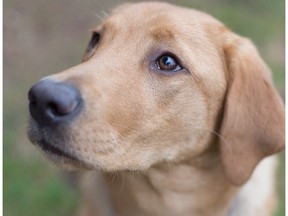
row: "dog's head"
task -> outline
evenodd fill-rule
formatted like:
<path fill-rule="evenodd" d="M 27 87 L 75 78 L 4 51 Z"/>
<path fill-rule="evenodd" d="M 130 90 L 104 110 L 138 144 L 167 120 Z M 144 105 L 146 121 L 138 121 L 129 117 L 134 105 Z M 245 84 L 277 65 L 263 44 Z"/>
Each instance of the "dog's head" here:
<path fill-rule="evenodd" d="M 119 7 L 105 21 L 92 32 L 92 37 L 81 64 L 58 74 L 44 78 L 31 88 L 29 93 L 31 118 L 28 131 L 30 140 L 41 148 L 49 158 L 60 164 L 91 168 L 99 168 L 106 171 L 133 170 L 144 170 L 157 163 L 166 162 L 177 162 L 202 155 L 212 147 L 220 146 L 219 151 L 227 177 L 235 184 L 240 184 L 246 181 L 257 164 L 263 157 L 282 150 L 284 143 L 284 113 L 283 104 L 271 83 L 270 72 L 259 56 L 256 49 L 249 41 L 229 31 L 223 24 L 206 14 L 194 10 L 177 7 L 162 3 L 138 3 Z"/>

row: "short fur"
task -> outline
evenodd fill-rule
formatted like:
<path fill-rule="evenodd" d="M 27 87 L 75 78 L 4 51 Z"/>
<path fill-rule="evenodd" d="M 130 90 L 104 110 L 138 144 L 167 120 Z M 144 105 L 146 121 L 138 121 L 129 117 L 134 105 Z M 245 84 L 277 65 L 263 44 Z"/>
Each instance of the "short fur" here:
<path fill-rule="evenodd" d="M 41 128 L 32 118 L 29 128 L 29 138 L 36 144 L 42 139 L 66 153 L 73 156 L 76 160 L 45 153 L 49 158 L 60 165 L 100 170 L 102 174 L 92 172 L 90 178 L 84 178 L 83 195 L 85 199 L 80 215 L 94 215 L 145 216 L 159 215 L 204 216 L 271 216 L 274 208 L 274 173 L 276 165 L 274 157 L 263 158 L 280 151 L 284 148 L 284 105 L 272 84 L 270 71 L 262 60 L 253 44 L 247 39 L 235 34 L 214 18 L 204 13 L 163 3 L 147 3 L 127 4 L 118 8 L 99 26 L 94 29 L 100 33 L 100 40 L 94 51 L 85 53 L 82 63 L 63 72 L 44 78 L 57 82 L 69 82 L 78 88 L 84 102 L 84 108 L 78 117 L 65 127 L 57 128 Z M 152 62 L 164 52 L 170 52 L 176 55 L 185 69 L 180 72 L 166 74 L 155 69 Z M 102 205 L 97 197 L 102 195 L 95 187 L 100 177 L 110 194 Z"/>

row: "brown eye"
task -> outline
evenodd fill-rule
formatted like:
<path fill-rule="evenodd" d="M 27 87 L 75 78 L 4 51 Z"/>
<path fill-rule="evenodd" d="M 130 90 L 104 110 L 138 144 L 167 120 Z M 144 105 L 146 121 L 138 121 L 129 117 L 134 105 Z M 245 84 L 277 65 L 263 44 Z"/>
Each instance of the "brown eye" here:
<path fill-rule="evenodd" d="M 92 37 L 89 43 L 88 48 L 89 51 L 92 51 L 98 43 L 100 39 L 100 34 L 97 32 L 93 32 Z"/>
<path fill-rule="evenodd" d="M 156 65 L 159 70 L 166 71 L 170 71 L 174 72 L 182 69 L 182 68 L 179 64 L 175 58 L 170 55 L 163 55 L 159 57 L 156 62 Z"/>

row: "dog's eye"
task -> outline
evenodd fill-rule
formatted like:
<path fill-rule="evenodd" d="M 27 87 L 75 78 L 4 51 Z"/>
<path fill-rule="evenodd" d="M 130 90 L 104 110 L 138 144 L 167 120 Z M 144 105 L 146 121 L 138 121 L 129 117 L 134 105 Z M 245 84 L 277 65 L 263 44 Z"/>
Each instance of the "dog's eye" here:
<path fill-rule="evenodd" d="M 88 47 L 89 51 L 92 51 L 98 43 L 100 39 L 100 34 L 97 32 L 93 32 L 92 37 L 89 43 Z"/>
<path fill-rule="evenodd" d="M 181 70 L 182 68 L 178 62 L 173 56 L 167 54 L 159 57 L 156 62 L 156 65 L 159 70 L 166 71 L 171 71 L 173 72 Z"/>

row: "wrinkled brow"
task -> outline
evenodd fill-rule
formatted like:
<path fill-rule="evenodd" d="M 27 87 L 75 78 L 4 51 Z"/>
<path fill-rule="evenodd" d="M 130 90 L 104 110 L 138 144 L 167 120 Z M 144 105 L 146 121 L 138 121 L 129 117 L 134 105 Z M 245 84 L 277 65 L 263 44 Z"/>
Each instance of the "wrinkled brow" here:
<path fill-rule="evenodd" d="M 163 41 L 167 40 L 170 41 L 174 39 L 175 39 L 175 35 L 173 31 L 168 28 L 164 28 L 159 26 L 160 27 L 153 28 L 151 32 L 151 35 L 154 40 L 159 41 Z"/>

